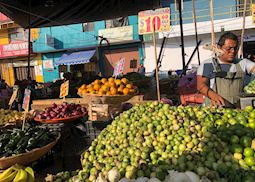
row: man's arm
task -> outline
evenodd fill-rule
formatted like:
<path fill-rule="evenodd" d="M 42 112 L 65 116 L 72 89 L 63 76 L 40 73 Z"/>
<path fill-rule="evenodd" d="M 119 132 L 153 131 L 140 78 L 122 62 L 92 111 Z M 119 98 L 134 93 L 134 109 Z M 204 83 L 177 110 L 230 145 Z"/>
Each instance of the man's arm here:
<path fill-rule="evenodd" d="M 208 85 L 209 79 L 206 77 L 202 77 L 204 76 L 197 75 L 197 89 L 200 93 L 204 95 L 210 99 L 211 99 L 212 103 L 212 105 L 216 106 L 219 105 L 217 106 L 222 106 L 224 105 L 224 101 L 222 97 L 220 96 L 215 92 L 208 87 Z"/>

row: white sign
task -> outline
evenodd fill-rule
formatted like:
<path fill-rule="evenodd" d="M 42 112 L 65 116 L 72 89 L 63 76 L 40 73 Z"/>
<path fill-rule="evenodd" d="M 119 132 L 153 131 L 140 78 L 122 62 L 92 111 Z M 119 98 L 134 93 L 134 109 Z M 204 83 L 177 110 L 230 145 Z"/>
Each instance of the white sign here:
<path fill-rule="evenodd" d="M 109 42 L 110 43 L 116 42 L 120 42 L 129 40 L 133 40 L 133 26 L 125 26 L 123 27 L 111 28 L 107 29 L 103 29 L 98 31 L 99 36 L 102 36 L 106 38 Z M 100 38 L 99 41 L 100 43 Z"/>
<path fill-rule="evenodd" d="M 39 66 L 34 66 L 35 71 L 35 75 L 38 76 L 42 76 L 43 74 L 42 65 L 37 65 Z"/>
<path fill-rule="evenodd" d="M 125 58 L 122 58 L 115 64 L 113 76 L 117 76 L 124 72 Z"/>
<path fill-rule="evenodd" d="M 45 60 L 44 59 L 43 64 L 44 69 L 53 69 L 54 68 L 53 64 L 53 60 Z"/>

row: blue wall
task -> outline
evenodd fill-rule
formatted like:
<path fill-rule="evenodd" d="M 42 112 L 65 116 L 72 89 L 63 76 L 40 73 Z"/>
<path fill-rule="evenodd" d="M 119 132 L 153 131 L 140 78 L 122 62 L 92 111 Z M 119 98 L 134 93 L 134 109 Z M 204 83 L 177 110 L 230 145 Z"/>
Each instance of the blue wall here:
<path fill-rule="evenodd" d="M 58 66 L 57 66 L 53 68 L 56 68 L 54 69 L 44 69 L 44 66 L 43 69 L 44 82 L 50 82 L 55 80 L 59 78 L 59 73 Z M 62 55 L 62 53 L 45 53 L 47 54 L 42 54 L 42 61 L 49 60 L 53 60 L 53 65 L 55 62 L 55 61 L 59 59 Z"/>
<path fill-rule="evenodd" d="M 231 14 L 231 12 L 236 11 L 234 6 L 236 5 L 236 0 L 215 0 L 213 1 L 214 13 L 214 20 L 224 19 L 229 18 L 236 17 L 236 14 Z M 210 7 L 209 0 L 198 0 L 200 1 L 195 1 L 196 13 L 196 17 L 203 16 L 207 16 L 203 18 L 197 18 L 198 23 L 199 22 L 206 21 L 210 21 Z M 183 0 L 183 9 L 182 11 L 183 23 L 193 23 L 192 19 L 186 20 L 184 19 L 187 18 L 192 18 L 192 0 Z M 175 9 L 175 1 L 173 0 L 162 0 L 162 3 L 163 7 L 170 7 L 171 15 L 171 20 L 175 19 L 179 17 L 178 12 L 179 11 Z M 174 21 L 170 23 L 174 24 L 173 25 L 179 24 L 179 21 Z M 223 14 L 215 16 L 215 14 L 219 14 L 221 13 L 225 13 L 227 14 Z"/>

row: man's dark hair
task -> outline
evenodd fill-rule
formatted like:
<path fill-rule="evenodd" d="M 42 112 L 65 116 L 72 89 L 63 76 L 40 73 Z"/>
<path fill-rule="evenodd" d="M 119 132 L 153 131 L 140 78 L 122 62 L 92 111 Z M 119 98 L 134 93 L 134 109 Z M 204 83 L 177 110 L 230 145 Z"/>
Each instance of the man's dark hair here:
<path fill-rule="evenodd" d="M 238 36 L 231 32 L 227 32 L 223 34 L 222 34 L 219 39 L 218 44 L 221 48 L 225 43 L 225 40 L 228 39 L 234 40 L 237 44 L 238 46 L 239 44 Z"/>

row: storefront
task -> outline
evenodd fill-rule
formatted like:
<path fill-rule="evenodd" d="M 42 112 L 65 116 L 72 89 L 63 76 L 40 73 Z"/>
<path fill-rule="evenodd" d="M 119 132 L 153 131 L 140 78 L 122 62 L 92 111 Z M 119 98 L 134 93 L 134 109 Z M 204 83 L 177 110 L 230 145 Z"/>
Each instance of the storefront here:
<path fill-rule="evenodd" d="M 4 45 L 0 45 L 0 56 L 1 62 L 0 64 L 1 78 L 4 79 L 9 86 L 13 86 L 15 82 L 15 80 L 23 80 L 28 78 L 27 73 L 28 57 L 27 59 L 28 51 L 28 43 L 26 42 L 20 42 L 18 43 L 13 43 Z M 38 82 L 43 82 L 43 75 L 41 71 L 41 58 L 40 54 L 33 54 L 31 55 L 30 70 L 30 76 L 32 80 L 36 80 Z"/>

